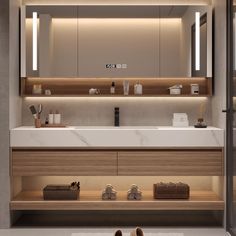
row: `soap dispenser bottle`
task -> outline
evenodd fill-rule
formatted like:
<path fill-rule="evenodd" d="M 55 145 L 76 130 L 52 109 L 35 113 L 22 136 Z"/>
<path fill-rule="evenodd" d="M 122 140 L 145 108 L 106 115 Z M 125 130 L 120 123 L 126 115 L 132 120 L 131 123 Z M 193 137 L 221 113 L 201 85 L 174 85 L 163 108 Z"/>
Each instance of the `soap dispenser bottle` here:
<path fill-rule="evenodd" d="M 120 124 L 119 119 L 119 107 L 115 107 L 114 112 L 114 126 L 119 127 Z"/>

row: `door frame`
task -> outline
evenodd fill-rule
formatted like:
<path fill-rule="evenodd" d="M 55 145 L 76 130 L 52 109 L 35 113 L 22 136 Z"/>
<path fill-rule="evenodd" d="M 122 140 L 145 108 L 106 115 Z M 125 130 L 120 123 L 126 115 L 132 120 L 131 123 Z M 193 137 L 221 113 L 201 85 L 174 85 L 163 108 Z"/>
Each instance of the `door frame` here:
<path fill-rule="evenodd" d="M 233 156 L 234 155 L 233 150 L 233 93 L 233 49 L 233 0 L 227 0 L 226 16 L 227 18 L 227 53 L 226 57 L 227 75 L 226 74 L 227 82 L 226 80 L 227 86 L 227 106 L 226 113 L 227 117 L 226 122 L 226 164 L 226 182 L 227 180 L 226 187 L 226 229 L 232 236 L 236 233 L 232 231 L 231 226 L 232 215 L 233 203 L 232 187 L 233 185 Z"/>

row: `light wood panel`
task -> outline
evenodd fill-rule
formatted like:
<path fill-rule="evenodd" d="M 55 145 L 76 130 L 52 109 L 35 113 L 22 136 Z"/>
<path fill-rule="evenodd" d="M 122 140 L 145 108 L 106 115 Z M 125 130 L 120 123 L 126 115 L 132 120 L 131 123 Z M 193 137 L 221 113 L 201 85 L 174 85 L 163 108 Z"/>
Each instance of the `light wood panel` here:
<path fill-rule="evenodd" d="M 163 149 L 152 151 L 95 151 L 63 150 L 34 150 L 12 150 L 12 176 L 61 176 L 65 175 L 70 176 L 112 176 L 116 175 L 125 176 L 222 176 L 224 173 L 224 165 L 222 149 L 194 149 L 179 150 L 171 149 L 167 150 Z"/>
<path fill-rule="evenodd" d="M 100 175 L 109 176 L 117 175 L 117 152 L 95 151 L 86 151 L 64 150 L 12 150 L 12 176 L 61 176 L 65 175 L 70 176 L 85 176 L 89 175 L 94 176 Z"/>
<path fill-rule="evenodd" d="M 189 200 L 158 200 L 154 199 L 151 191 L 143 192 L 143 199 L 140 201 L 127 201 L 127 197 L 126 192 L 118 192 L 117 200 L 113 201 L 101 201 L 101 192 L 97 191 L 81 191 L 80 199 L 75 201 L 43 201 L 43 195 L 41 191 L 26 191 L 22 192 L 12 200 L 10 204 L 11 210 L 224 210 L 224 201 L 217 196 L 214 192 L 210 191 L 191 191 Z"/>
<path fill-rule="evenodd" d="M 223 155 L 221 149 L 217 149 L 215 150 L 166 150 L 150 151 L 142 152 L 134 151 L 118 152 L 118 175 L 129 176 L 135 175 L 136 176 L 223 176 Z"/>

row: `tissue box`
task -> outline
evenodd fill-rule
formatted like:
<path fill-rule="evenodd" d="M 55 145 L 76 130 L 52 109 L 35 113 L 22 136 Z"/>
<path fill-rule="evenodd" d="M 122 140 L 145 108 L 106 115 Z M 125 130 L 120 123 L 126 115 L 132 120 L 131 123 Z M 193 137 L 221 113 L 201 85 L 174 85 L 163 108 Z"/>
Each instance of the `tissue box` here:
<path fill-rule="evenodd" d="M 188 127 L 189 125 L 188 117 L 186 113 L 175 113 L 173 114 L 172 125 L 175 127 Z"/>
<path fill-rule="evenodd" d="M 79 189 L 71 189 L 71 186 L 69 185 L 47 185 L 43 190 L 43 194 L 44 200 L 77 200 L 79 196 Z"/>
<path fill-rule="evenodd" d="M 153 185 L 153 194 L 155 199 L 188 199 L 190 194 L 190 189 L 188 185 L 180 182 L 181 183 L 162 183 L 162 182 Z"/>

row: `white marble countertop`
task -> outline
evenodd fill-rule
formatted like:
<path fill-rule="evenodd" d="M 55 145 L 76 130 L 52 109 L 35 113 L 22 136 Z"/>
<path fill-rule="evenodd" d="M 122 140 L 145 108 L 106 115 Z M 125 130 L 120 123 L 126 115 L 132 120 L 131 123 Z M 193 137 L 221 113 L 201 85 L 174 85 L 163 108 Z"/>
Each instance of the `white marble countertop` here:
<path fill-rule="evenodd" d="M 38 148 L 43 147 L 48 148 L 50 147 L 67 148 L 161 148 L 172 147 L 176 148 L 181 147 L 224 147 L 224 130 L 219 128 L 211 127 L 204 129 L 198 129 L 191 127 L 180 128 L 163 126 L 123 126 L 119 127 L 105 126 L 71 126 L 64 128 L 35 128 L 31 126 L 23 126 L 10 130 L 10 143 L 11 147 L 20 147 Z"/>

